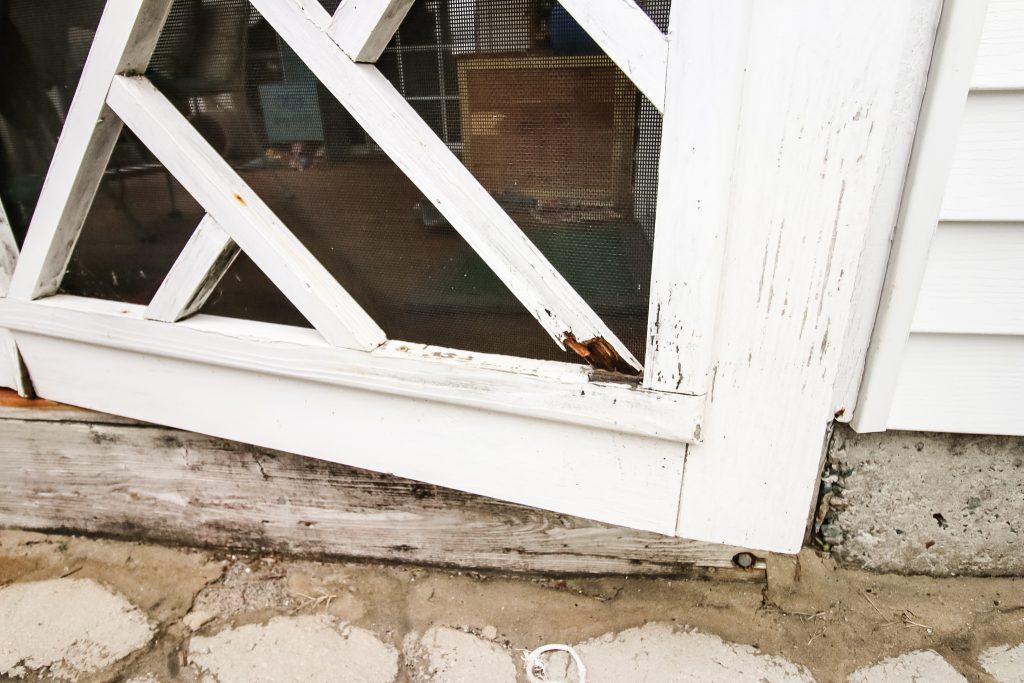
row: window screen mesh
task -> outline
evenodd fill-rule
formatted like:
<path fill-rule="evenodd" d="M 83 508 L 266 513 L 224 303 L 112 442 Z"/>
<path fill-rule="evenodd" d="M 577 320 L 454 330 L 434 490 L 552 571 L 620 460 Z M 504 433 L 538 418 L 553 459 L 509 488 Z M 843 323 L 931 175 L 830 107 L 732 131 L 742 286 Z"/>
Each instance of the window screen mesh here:
<path fill-rule="evenodd" d="M 378 63 L 378 68 L 639 359 L 644 352 L 661 117 L 559 5 L 545 0 L 417 0 Z M 392 338 L 465 349 L 570 361 L 452 227 L 244 0 L 176 0 L 147 75 Z M 146 304 L 204 212 L 128 130 L 118 144 L 63 283 L 64 292 Z M 3 94 L 29 92 L 34 96 L 20 111 L 2 110 L 3 158 L 0 192 L 19 232 L 23 232 L 101 8 L 101 0 L 0 0 Z M 308 324 L 245 255 L 238 259 L 204 308 L 206 313 L 291 324 Z M 648 0 L 644 9 L 664 29 L 670 0 Z M 22 143 L 33 124 L 38 130 L 30 146 Z M 338 1 L 322 0 L 331 12 Z"/>

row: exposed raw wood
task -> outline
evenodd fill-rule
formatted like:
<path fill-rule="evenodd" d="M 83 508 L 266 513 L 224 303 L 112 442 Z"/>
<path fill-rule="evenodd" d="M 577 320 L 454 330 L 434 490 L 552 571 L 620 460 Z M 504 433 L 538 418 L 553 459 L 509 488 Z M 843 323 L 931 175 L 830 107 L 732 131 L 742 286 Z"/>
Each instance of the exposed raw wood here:
<path fill-rule="evenodd" d="M 731 558 L 742 549 L 702 543 L 620 528 L 495 501 L 427 484 L 190 433 L 138 423 L 111 424 L 100 415 L 58 406 L 10 408 L 0 395 L 0 526 L 63 530 L 192 545 L 454 566 L 475 569 L 582 574 L 685 575 L 710 568 L 716 577 L 762 580 L 763 570 L 742 571 L 733 567 Z M 59 410 L 67 421 L 36 420 L 36 412 L 51 416 Z"/>
<path fill-rule="evenodd" d="M 565 280 L 397 90 L 374 66 L 353 63 L 330 37 L 318 28 L 327 12 L 317 5 L 303 8 L 297 0 L 254 0 L 253 5 L 365 130 L 417 186 L 559 344 L 571 333 L 577 340 L 605 339 L 628 365 L 638 370 L 642 367 L 625 346 Z"/>
<path fill-rule="evenodd" d="M 155 372 L 168 357 L 199 364 L 223 366 L 264 376 L 285 377 L 354 390 L 352 401 L 362 394 L 379 394 L 438 402 L 681 442 L 695 440 L 701 403 L 699 398 L 641 390 L 629 385 L 592 382 L 587 368 L 579 365 L 456 352 L 395 341 L 370 354 L 329 346 L 312 330 L 226 318 L 199 315 L 171 326 L 143 320 L 144 307 L 59 295 L 34 303 L 0 300 L 0 321 L 14 330 L 69 339 L 141 354 L 151 354 Z M 147 410 L 146 420 L 155 421 L 148 408 L 133 405 L 139 398 L 130 396 L 98 398 L 106 412 L 135 416 L 128 408 Z M 280 396 L 279 402 L 300 411 L 306 399 L 302 393 Z M 90 401 L 40 393 L 45 397 L 92 408 Z M 190 402 L 195 388 L 182 383 L 176 401 Z M 160 393 L 171 393 L 174 387 L 160 383 Z M 239 425 L 247 421 L 245 414 L 239 414 Z M 104 382 L 105 391 L 92 393 L 112 394 Z"/>
<path fill-rule="evenodd" d="M 559 0 L 561 4 L 604 51 L 623 71 L 659 111 L 664 111 L 666 104 L 666 74 L 669 48 L 665 34 L 657 27 L 645 11 L 632 0 Z M 691 27 L 692 33 L 697 34 L 702 26 Z M 731 15 L 732 9 L 726 9 L 720 16 Z M 742 33 L 742 25 L 736 28 Z"/>
<path fill-rule="evenodd" d="M 971 83 L 972 88 L 984 90 L 1024 89 L 1024 0 L 989 0 L 984 28 Z"/>
<path fill-rule="evenodd" d="M 662 139 L 644 387 L 696 395 L 706 395 L 711 369 L 716 314 L 719 308 L 719 285 L 723 270 L 723 251 L 728 224 L 743 80 L 746 67 L 751 3 L 747 0 L 728 0 L 711 3 L 701 0 L 675 0 L 670 13 L 669 82 Z M 603 3 L 584 3 L 598 8 Z"/>
<path fill-rule="evenodd" d="M 933 240 L 911 330 L 915 332 L 1007 335 L 1024 335 L 1024 224 L 941 223 Z"/>
<path fill-rule="evenodd" d="M 974 92 L 967 101 L 959 134 L 956 138 L 956 150 L 942 202 L 941 219 L 951 221 L 987 220 L 992 221 L 1024 221 L 1024 194 L 1020 191 L 1024 183 L 1024 92 Z"/>
<path fill-rule="evenodd" d="M 1024 336 L 1008 336 L 912 334 L 907 344 L 896 382 L 891 412 L 888 418 L 888 429 L 900 429 L 987 434 L 1024 435 Z"/>
<path fill-rule="evenodd" d="M 121 129 L 121 123 L 105 104 L 108 89 L 114 73 L 141 73 L 145 71 L 171 5 L 171 0 L 110 0 L 106 5 L 38 201 L 10 289 L 10 296 L 22 299 L 32 299 L 53 294 L 58 290 L 73 249 Z"/>
<path fill-rule="evenodd" d="M 376 62 L 395 33 L 412 5 L 413 0 L 344 0 L 336 10 L 327 33 L 355 62 Z"/>
<path fill-rule="evenodd" d="M 111 85 L 108 103 L 148 148 L 181 183 L 281 291 L 330 343 L 340 347 L 367 350 L 374 349 L 386 340 L 384 332 L 289 230 L 263 201 L 199 134 L 167 99 L 146 78 L 117 76 Z"/>
<path fill-rule="evenodd" d="M 928 252 L 939 216 L 947 181 L 952 167 L 971 76 L 985 18 L 986 0 L 945 0 L 933 57 L 899 217 L 894 234 L 886 276 L 852 425 L 858 432 L 879 431 L 886 429 L 895 384 L 925 271 Z"/>
<path fill-rule="evenodd" d="M 167 322 L 175 322 L 198 312 L 205 303 L 240 252 L 238 246 L 210 215 L 206 215 L 202 220 L 162 283 L 146 310 L 145 317 L 151 320 Z"/>
<path fill-rule="evenodd" d="M 889 128 L 904 120 L 893 111 L 918 105 L 900 98 L 908 75 L 902 64 L 917 39 L 922 3 L 895 3 L 885 0 L 851 3 L 755 2 L 753 7 L 736 166 L 715 340 L 715 363 L 702 430 L 704 442 L 688 449 L 678 528 L 680 536 L 796 552 L 802 544 L 826 436 L 835 409 L 831 404 L 846 330 L 855 301 L 855 277 L 878 188 L 894 156 Z"/>

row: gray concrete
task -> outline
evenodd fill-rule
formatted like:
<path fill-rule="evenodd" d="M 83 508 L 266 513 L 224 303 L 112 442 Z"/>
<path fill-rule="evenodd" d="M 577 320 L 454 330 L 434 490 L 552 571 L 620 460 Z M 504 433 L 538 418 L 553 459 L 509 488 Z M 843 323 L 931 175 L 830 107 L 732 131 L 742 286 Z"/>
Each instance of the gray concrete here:
<path fill-rule="evenodd" d="M 887 659 L 854 672 L 848 679 L 849 683 L 967 683 L 967 679 L 959 673 L 945 660 L 938 654 L 932 651 L 918 651 Z"/>
<path fill-rule="evenodd" d="M 517 683 L 517 665 L 508 649 L 487 639 L 449 627 L 431 627 L 422 637 L 415 633 L 408 635 L 403 646 L 407 670 L 414 683 L 479 683 L 485 679 L 490 683 Z"/>
<path fill-rule="evenodd" d="M 368 630 L 351 626 L 332 617 L 322 614 L 291 617 L 277 616 L 264 623 L 225 629 L 210 637 L 193 636 L 188 647 L 188 660 L 208 680 L 223 683 L 333 683 L 339 681 L 350 683 L 393 683 L 398 671 L 398 654 L 394 647 L 384 643 Z"/>
<path fill-rule="evenodd" d="M 830 464 L 824 475 L 823 490 L 830 510 L 818 534 L 843 562 L 877 571 L 945 575 L 1024 575 L 1024 438 L 901 432 L 859 435 L 844 426 L 837 429 L 830 449 Z"/>
<path fill-rule="evenodd" d="M 10 585 L 0 589 L 0 677 L 19 678 L 31 673 L 41 674 L 53 679 L 72 680 L 110 666 L 145 646 L 151 638 L 153 630 L 145 615 L 125 599 L 90 580 L 63 578 L 52 580 Z"/>
<path fill-rule="evenodd" d="M 1024 644 L 1014 646 L 1006 645 L 992 647 L 982 653 L 979 660 L 984 669 L 992 676 L 1001 683 L 1024 683 Z M 1022 630 L 1024 630 L 1024 621 L 1022 621 Z"/>

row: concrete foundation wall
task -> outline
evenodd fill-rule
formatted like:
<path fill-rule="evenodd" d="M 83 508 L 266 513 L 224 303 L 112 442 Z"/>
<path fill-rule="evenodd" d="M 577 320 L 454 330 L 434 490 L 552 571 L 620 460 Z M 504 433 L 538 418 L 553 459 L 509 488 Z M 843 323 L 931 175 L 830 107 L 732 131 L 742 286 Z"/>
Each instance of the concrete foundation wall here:
<path fill-rule="evenodd" d="M 906 432 L 857 434 L 844 425 L 836 428 L 822 482 L 822 505 L 819 509 L 817 543 L 825 542 L 842 562 L 877 571 L 947 575 L 1024 575 L 1024 437 L 1009 437 Z"/>

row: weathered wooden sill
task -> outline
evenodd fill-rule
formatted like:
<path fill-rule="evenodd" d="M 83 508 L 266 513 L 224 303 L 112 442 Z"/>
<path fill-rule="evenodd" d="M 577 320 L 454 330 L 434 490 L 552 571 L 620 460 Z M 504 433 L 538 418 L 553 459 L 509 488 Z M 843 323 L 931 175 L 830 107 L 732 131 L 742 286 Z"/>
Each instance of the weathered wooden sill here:
<path fill-rule="evenodd" d="M 736 580 L 763 580 L 763 562 L 748 570 L 738 569 L 732 559 L 744 549 L 703 543 L 605 525 L 328 462 L 158 426 L 42 400 L 27 400 L 0 390 L 0 526 L 90 534 L 174 544 L 309 556 L 443 565 L 477 569 L 562 574 L 632 574 L 713 577 Z"/>

